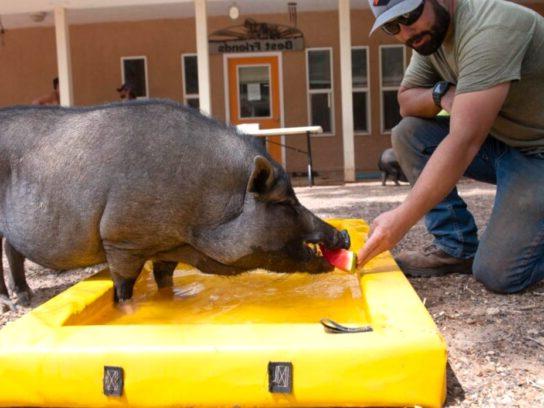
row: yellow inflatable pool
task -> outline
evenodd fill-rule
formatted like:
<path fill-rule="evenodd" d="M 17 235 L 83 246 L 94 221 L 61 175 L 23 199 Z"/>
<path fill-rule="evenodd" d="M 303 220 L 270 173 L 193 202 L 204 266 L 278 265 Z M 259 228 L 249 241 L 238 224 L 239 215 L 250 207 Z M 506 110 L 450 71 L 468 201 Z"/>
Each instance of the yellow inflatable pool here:
<path fill-rule="evenodd" d="M 106 270 L 77 284 L 21 318 L 0 330 L 0 406 L 97 407 L 275 407 L 408 406 L 441 407 L 445 399 L 446 345 L 436 326 L 415 292 L 389 254 L 383 254 L 353 275 L 338 271 L 320 275 L 271 273 L 259 270 L 232 277 L 205 275 L 181 263 L 174 276 L 174 288 L 158 291 L 149 271 L 144 271 L 136 286 L 131 304 L 120 307 L 113 303 L 113 285 Z M 361 247 L 368 228 L 362 220 L 328 220 L 351 233 L 353 251 Z"/>

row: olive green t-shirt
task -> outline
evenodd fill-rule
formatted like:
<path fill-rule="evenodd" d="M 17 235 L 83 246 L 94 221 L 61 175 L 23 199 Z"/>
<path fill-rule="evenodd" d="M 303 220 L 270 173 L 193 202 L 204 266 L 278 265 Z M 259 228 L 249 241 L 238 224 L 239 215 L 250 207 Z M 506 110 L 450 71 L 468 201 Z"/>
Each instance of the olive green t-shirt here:
<path fill-rule="evenodd" d="M 456 10 L 452 19 L 453 31 L 435 53 L 429 56 L 423 56 L 414 51 L 401 85 L 408 88 L 421 87 L 431 87 L 440 80 L 446 80 L 456 85 L 456 94 L 485 90 L 499 84 L 511 81 L 510 91 L 491 130 L 491 135 L 511 146 L 530 152 L 544 152 L 544 18 L 532 10 L 508 1 L 498 0 L 458 0 Z"/>

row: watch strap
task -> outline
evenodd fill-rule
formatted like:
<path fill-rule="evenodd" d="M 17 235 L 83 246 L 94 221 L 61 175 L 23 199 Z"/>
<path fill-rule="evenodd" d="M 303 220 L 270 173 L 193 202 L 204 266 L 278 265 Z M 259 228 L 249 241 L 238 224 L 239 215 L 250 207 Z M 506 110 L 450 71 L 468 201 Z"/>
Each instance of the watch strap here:
<path fill-rule="evenodd" d="M 446 94 L 451 84 L 447 81 L 441 81 L 437 83 L 434 85 L 432 93 L 433 100 L 436 106 L 442 109 L 441 101 L 442 97 Z"/>

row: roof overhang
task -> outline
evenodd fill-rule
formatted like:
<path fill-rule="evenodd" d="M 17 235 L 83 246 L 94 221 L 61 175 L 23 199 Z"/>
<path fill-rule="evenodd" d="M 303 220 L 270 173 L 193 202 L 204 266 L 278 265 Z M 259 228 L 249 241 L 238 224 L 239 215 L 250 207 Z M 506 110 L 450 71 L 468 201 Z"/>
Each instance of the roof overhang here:
<path fill-rule="evenodd" d="M 0 0 L 0 16 L 6 29 L 28 27 L 53 26 L 54 22 L 52 14 L 55 7 L 62 7 L 68 10 L 70 24 L 89 24 L 102 22 L 135 21 L 162 19 L 194 18 L 194 0 Z M 209 16 L 227 16 L 229 7 L 234 3 L 239 7 L 242 19 L 248 15 L 277 14 L 288 13 L 288 3 L 294 0 L 207 0 L 207 11 Z M 298 12 L 338 10 L 338 0 L 295 0 Z M 368 0 L 350 0 L 351 9 L 368 8 Z M 31 18 L 30 14 L 44 12 L 46 15 L 43 21 L 36 22 Z"/>

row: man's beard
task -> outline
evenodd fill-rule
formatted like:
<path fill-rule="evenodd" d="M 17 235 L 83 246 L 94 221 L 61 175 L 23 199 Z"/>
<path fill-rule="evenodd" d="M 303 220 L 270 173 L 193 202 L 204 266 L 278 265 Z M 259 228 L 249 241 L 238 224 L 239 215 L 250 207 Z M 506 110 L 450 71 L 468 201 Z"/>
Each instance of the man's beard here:
<path fill-rule="evenodd" d="M 447 9 L 440 4 L 435 0 L 429 0 L 433 7 L 435 13 L 436 19 L 435 23 L 430 30 L 421 33 L 409 39 L 406 43 L 406 45 L 412 48 L 420 54 L 426 56 L 430 55 L 437 51 L 442 44 L 447 34 L 451 19 L 450 15 Z M 427 35 L 431 36 L 429 40 L 420 46 L 416 47 L 412 45 Z"/>

